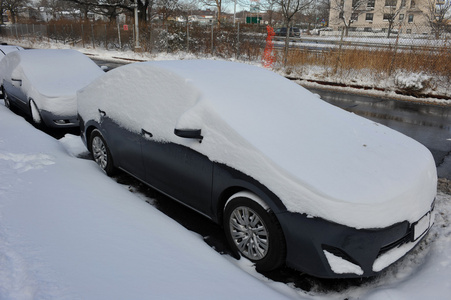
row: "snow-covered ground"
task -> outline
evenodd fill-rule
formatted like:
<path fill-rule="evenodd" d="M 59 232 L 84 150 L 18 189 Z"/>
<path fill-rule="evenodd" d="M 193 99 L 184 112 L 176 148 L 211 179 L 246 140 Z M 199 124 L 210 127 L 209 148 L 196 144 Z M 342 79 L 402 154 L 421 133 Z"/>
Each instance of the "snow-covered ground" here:
<path fill-rule="evenodd" d="M 415 250 L 376 278 L 364 284 L 333 291 L 314 286 L 307 292 L 288 284 L 271 281 L 255 271 L 249 261 L 242 259 L 238 261 L 226 255 L 221 255 L 204 243 L 201 236 L 187 230 L 143 200 L 144 196 L 129 191 L 128 186 L 121 185 L 103 174 L 94 162 L 80 157 L 86 157 L 86 151 L 79 137 L 70 134 L 58 141 L 36 129 L 19 116 L 8 110 L 0 99 L 0 299 L 221 299 L 345 299 L 447 299 L 451 293 L 451 228 L 448 223 L 451 212 L 451 196 L 439 192 L 436 205 L 437 214 L 436 223 L 427 237 Z"/>

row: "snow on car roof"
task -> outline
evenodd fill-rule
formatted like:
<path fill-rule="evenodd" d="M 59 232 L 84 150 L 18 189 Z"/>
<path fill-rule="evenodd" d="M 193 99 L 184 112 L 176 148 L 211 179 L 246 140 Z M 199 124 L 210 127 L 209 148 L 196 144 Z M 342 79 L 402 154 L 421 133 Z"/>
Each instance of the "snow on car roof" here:
<path fill-rule="evenodd" d="M 20 50 L 24 50 L 23 48 L 19 46 L 9 45 L 0 45 L 0 60 L 7 54 L 11 52 L 17 51 Z"/>
<path fill-rule="evenodd" d="M 219 162 L 246 173 L 262 183 L 279 196 L 289 211 L 304 213 L 357 228 L 375 228 L 388 226 L 403 220 L 416 221 L 429 209 L 436 192 L 436 171 L 434 161 L 429 151 L 419 143 L 393 130 L 335 107 L 323 101 L 298 85 L 268 70 L 243 64 L 220 61 L 195 60 L 140 63 L 117 68 L 99 79 L 82 91 L 79 96 L 79 111 L 83 118 L 98 119 L 97 109 L 93 106 L 108 107 L 122 126 L 139 133 L 143 125 L 157 131 L 156 138 L 186 145 L 206 155 L 213 161 Z M 202 143 L 177 137 L 172 133 L 175 127 L 182 129 L 201 129 L 204 137 Z M 162 123 L 153 123 L 151 115 L 161 113 L 168 116 Z M 164 100 L 164 111 L 143 108 Z M 120 86 L 123 92 L 105 93 L 105 87 Z M 94 98 L 97 102 L 88 104 Z"/>
<path fill-rule="evenodd" d="M 75 94 L 77 90 L 85 86 L 98 76 L 104 73 L 94 62 L 80 52 L 75 50 L 65 49 L 30 49 L 32 50 L 16 51 L 8 54 L 2 61 L 9 60 L 0 64 L 0 74 L 12 74 L 13 77 L 30 80 L 31 86 L 42 94 L 50 97 Z"/>

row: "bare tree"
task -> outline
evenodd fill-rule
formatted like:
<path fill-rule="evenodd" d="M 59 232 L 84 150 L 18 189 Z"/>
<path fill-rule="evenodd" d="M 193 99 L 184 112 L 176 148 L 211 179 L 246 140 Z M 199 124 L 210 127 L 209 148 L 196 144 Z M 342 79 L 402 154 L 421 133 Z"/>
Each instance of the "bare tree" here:
<path fill-rule="evenodd" d="M 4 24 L 3 20 L 4 6 L 3 4 L 4 0 L 0 0 L 0 15 L 1 13 L 0 18 L 1 18 L 0 20 L 0 24 Z"/>
<path fill-rule="evenodd" d="M 399 6 L 397 0 L 385 0 L 385 5 L 381 8 L 383 16 L 383 20 L 388 22 L 388 27 L 387 38 L 389 38 L 391 34 L 394 30 L 394 26 L 397 25 L 401 25 L 401 20 L 399 20 L 398 16 L 400 15 L 401 11 L 405 9 L 404 5 L 405 1 L 400 1 Z"/>
<path fill-rule="evenodd" d="M 427 5 L 427 9 L 425 13 L 426 18 L 434 34 L 436 39 L 439 39 L 440 37 L 445 31 L 451 19 L 451 0 L 428 0 Z"/>
<path fill-rule="evenodd" d="M 3 10 L 6 10 L 10 12 L 11 20 L 12 23 L 16 23 L 19 13 L 27 7 L 29 6 L 30 2 L 29 0 L 3 0 L 2 4 Z"/>
<path fill-rule="evenodd" d="M 75 3 L 86 12 L 91 12 L 109 17 L 113 21 L 119 14 L 125 13 L 132 14 L 134 10 L 134 0 L 98 0 L 100 1 L 92 0 L 63 0 L 63 1 Z M 137 0 L 138 10 L 138 17 L 140 21 L 147 21 L 147 14 L 149 6 L 155 2 L 151 0 Z"/>
<path fill-rule="evenodd" d="M 216 9 L 217 15 L 217 25 L 219 26 L 221 23 L 221 14 L 223 7 L 223 1 L 226 1 L 224 0 L 199 0 L 199 4 L 205 6 L 209 7 L 213 7 Z"/>
<path fill-rule="evenodd" d="M 81 17 L 80 13 L 74 3 L 64 1 L 54 0 L 39 0 L 38 5 L 42 11 L 46 13 L 52 19 L 56 20 L 62 18 L 65 14 L 69 14 L 75 19 Z"/>
<path fill-rule="evenodd" d="M 284 20 L 285 27 L 287 28 L 286 33 L 284 49 L 284 57 L 283 61 L 285 66 L 287 64 L 288 54 L 290 30 L 293 25 L 293 21 L 296 16 L 301 12 L 306 9 L 312 4 L 314 0 L 275 0 L 274 2 L 280 7 L 281 13 Z"/>
<path fill-rule="evenodd" d="M 349 29 L 354 21 L 358 19 L 358 16 L 366 12 L 366 9 L 368 1 L 366 0 L 331 0 L 331 4 L 330 8 L 335 11 L 338 16 L 338 19 L 343 23 L 344 27 L 344 36 L 348 36 Z"/>
<path fill-rule="evenodd" d="M 324 21 L 324 25 L 329 19 L 330 9 L 330 4 L 331 0 L 321 0 L 317 2 L 317 8 L 316 6 L 317 13 L 317 17 L 321 22 Z"/>

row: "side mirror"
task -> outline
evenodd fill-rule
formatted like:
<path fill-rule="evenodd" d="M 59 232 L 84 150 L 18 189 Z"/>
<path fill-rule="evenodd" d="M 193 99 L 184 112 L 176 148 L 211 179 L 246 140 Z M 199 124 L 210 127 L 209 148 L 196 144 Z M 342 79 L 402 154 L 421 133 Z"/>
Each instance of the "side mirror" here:
<path fill-rule="evenodd" d="M 21 79 L 17 79 L 11 78 L 12 85 L 17 88 L 22 86 L 22 81 Z"/>
<path fill-rule="evenodd" d="M 203 137 L 201 134 L 201 129 L 174 129 L 174 134 L 180 137 L 185 138 L 196 139 L 200 140 L 200 142 L 202 141 Z"/>

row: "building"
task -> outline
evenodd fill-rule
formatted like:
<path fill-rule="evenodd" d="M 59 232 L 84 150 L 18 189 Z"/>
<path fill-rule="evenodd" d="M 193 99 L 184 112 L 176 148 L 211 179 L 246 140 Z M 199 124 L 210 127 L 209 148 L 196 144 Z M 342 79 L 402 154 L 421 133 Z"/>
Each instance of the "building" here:
<path fill-rule="evenodd" d="M 429 19 L 431 1 L 438 1 L 434 4 L 449 0 L 331 0 L 329 26 L 335 31 L 341 31 L 344 29 L 352 34 L 352 32 L 384 33 L 386 36 L 388 32 L 395 34 L 419 34 L 426 35 L 431 34 L 432 30 Z"/>

